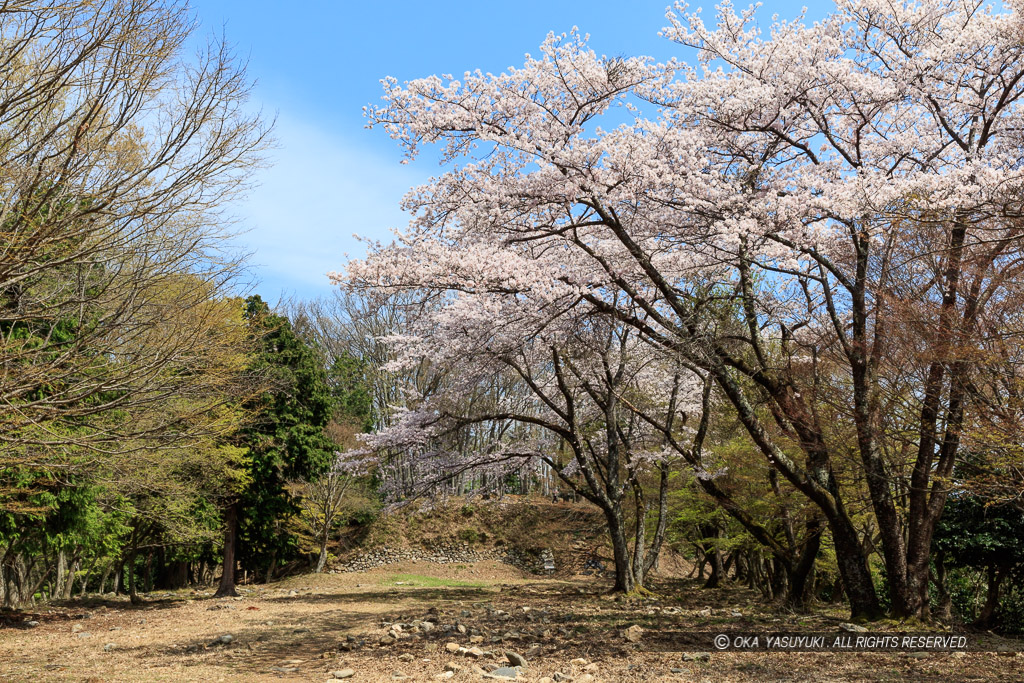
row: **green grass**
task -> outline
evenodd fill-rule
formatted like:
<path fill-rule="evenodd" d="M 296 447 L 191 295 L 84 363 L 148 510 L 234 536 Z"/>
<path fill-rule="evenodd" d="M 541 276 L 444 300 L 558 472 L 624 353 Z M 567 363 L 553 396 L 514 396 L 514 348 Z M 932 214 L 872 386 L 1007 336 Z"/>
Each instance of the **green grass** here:
<path fill-rule="evenodd" d="M 388 585 L 393 585 L 399 581 L 406 585 L 418 587 L 483 587 L 489 585 L 485 582 L 479 581 L 469 581 L 457 579 L 443 579 L 412 574 L 393 574 L 381 580 L 381 584 Z"/>

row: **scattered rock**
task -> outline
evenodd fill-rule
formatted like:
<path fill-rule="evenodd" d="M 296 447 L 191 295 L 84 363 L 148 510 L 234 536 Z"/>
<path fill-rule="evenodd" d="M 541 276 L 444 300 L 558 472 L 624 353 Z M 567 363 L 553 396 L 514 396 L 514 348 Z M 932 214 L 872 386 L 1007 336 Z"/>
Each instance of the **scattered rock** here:
<path fill-rule="evenodd" d="M 587 659 L 581 658 L 577 658 L 570 660 L 569 664 L 573 666 L 585 666 L 589 663 Z"/>
<path fill-rule="evenodd" d="M 644 630 L 640 625 L 632 625 L 623 631 L 623 637 L 629 642 L 636 643 L 641 640 Z"/>
<path fill-rule="evenodd" d="M 221 636 L 214 640 L 211 644 L 212 646 L 223 645 L 227 645 L 233 642 L 234 639 L 232 635 L 226 634 Z"/>
<path fill-rule="evenodd" d="M 456 674 L 452 671 L 445 671 L 433 676 L 437 680 L 443 680 L 453 678 Z"/>
<path fill-rule="evenodd" d="M 452 642 L 448 642 L 445 646 L 446 651 L 450 653 L 456 653 L 462 647 L 458 643 Z"/>
<path fill-rule="evenodd" d="M 445 670 L 450 672 L 457 673 L 462 670 L 462 667 L 455 662 L 451 661 L 445 664 Z"/>
<path fill-rule="evenodd" d="M 573 681 L 573 677 L 570 675 L 564 674 L 560 672 L 555 672 L 553 675 L 553 680 L 560 683 L 565 682 Z"/>
<path fill-rule="evenodd" d="M 350 668 L 335 671 L 331 674 L 334 679 L 345 679 L 353 677 L 355 675 L 355 671 Z"/>
<path fill-rule="evenodd" d="M 682 660 L 685 661 L 706 662 L 710 660 L 710 653 L 706 652 L 689 652 L 682 655 Z"/>
<path fill-rule="evenodd" d="M 688 669 L 676 667 L 670 669 L 670 672 L 674 674 L 686 674 L 690 673 L 690 670 Z"/>
<path fill-rule="evenodd" d="M 527 667 L 527 661 L 525 657 L 515 652 L 511 651 L 506 651 L 505 654 L 506 657 L 512 666 L 517 667 Z"/>
<path fill-rule="evenodd" d="M 400 655 L 398 659 L 403 662 L 411 662 L 414 660 L 414 656 L 412 654 L 406 653 L 401 655 Z"/>
<path fill-rule="evenodd" d="M 518 678 L 518 669 L 511 667 L 499 667 L 490 673 L 483 676 L 483 678 L 491 679 L 512 680 Z"/>
<path fill-rule="evenodd" d="M 468 649 L 465 654 L 474 658 L 474 659 L 478 659 L 484 656 L 484 651 L 477 647 L 473 647 Z"/>
<path fill-rule="evenodd" d="M 380 638 L 378 642 L 380 646 L 387 646 L 392 645 L 397 642 L 395 638 L 390 635 L 385 635 Z"/>
<path fill-rule="evenodd" d="M 104 652 L 108 652 L 112 651 L 118 647 L 115 643 L 108 643 L 104 645 L 103 650 Z"/>
<path fill-rule="evenodd" d="M 859 633 L 866 632 L 869 630 L 862 626 L 856 624 L 850 623 L 841 623 L 839 626 L 840 629 L 847 632 L 852 632 Z"/>
<path fill-rule="evenodd" d="M 35 620 L 31 620 L 27 622 L 26 621 L 26 625 L 31 628 L 33 628 L 38 627 L 40 622 L 39 622 Z"/>
<path fill-rule="evenodd" d="M 474 635 L 470 637 L 469 642 L 472 644 L 478 644 L 484 642 L 484 637 L 481 635 Z"/>
<path fill-rule="evenodd" d="M 93 635 L 89 632 L 82 631 L 84 632 L 78 632 L 77 637 L 82 639 L 87 638 L 89 638 Z"/>

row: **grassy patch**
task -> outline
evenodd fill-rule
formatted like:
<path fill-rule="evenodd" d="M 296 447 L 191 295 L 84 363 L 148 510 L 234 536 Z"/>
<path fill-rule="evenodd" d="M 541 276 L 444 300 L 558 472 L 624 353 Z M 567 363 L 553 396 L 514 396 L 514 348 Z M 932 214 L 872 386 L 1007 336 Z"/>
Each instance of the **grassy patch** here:
<path fill-rule="evenodd" d="M 470 581 L 459 579 L 448 579 L 425 576 L 413 574 L 394 574 L 382 579 L 381 585 L 393 585 L 400 582 L 406 585 L 421 587 L 482 587 L 489 584 L 483 581 Z"/>

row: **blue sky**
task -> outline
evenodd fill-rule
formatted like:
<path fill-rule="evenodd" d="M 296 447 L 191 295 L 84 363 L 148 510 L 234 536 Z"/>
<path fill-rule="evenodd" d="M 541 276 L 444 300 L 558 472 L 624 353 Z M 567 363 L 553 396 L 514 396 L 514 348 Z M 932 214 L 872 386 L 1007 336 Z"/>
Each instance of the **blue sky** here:
<path fill-rule="evenodd" d="M 203 32 L 223 32 L 242 57 L 247 57 L 250 76 L 257 80 L 252 105 L 275 117 L 278 146 L 271 154 L 273 166 L 258 173 L 259 187 L 233 210 L 248 230 L 241 241 L 252 251 L 257 292 L 273 304 L 284 294 L 307 298 L 330 293 L 326 272 L 342 268 L 348 256 L 360 257 L 364 250 L 353 234 L 384 240 L 407 220 L 397 206 L 406 191 L 439 170 L 427 157 L 403 167 L 398 147 L 380 130 L 365 130 L 361 107 L 380 99 L 380 79 L 391 75 L 402 81 L 438 73 L 458 74 L 473 69 L 495 72 L 522 63 L 524 53 L 534 53 L 549 31 L 564 32 L 575 26 L 591 36 L 591 45 L 599 54 L 685 58 L 678 46 L 658 36 L 669 0 L 634 0 L 628 3 L 599 0 L 520 0 L 514 3 L 397 1 L 386 3 L 319 0 L 287 3 L 269 0 L 191 0 Z M 803 3 L 778 0 L 766 2 L 759 15 L 766 21 L 776 11 L 782 18 L 795 18 Z M 825 8 L 818 2 L 808 19 L 819 18 Z M 713 17 L 713 2 L 703 3 L 707 20 Z"/>

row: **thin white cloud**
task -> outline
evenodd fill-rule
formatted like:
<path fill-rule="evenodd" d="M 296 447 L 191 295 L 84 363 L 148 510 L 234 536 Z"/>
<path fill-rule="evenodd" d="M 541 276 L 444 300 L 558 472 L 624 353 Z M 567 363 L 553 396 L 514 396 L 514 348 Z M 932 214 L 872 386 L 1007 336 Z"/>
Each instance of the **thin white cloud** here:
<path fill-rule="evenodd" d="M 242 240 L 254 253 L 252 260 L 261 283 L 256 290 L 272 301 L 284 292 L 304 297 L 325 293 L 331 290 L 325 273 L 342 268 L 348 256 L 361 257 L 364 247 L 352 235 L 387 240 L 392 228 L 403 226 L 409 218 L 399 208 L 399 202 L 408 189 L 426 179 L 421 170 L 399 164 L 398 151 L 385 155 L 318 125 L 282 114 L 278 119 L 275 133 L 279 147 L 272 152 L 273 166 L 260 172 L 258 179 L 259 185 L 236 211 L 249 231 Z M 360 130 L 364 135 L 374 135 L 368 131 Z"/>

